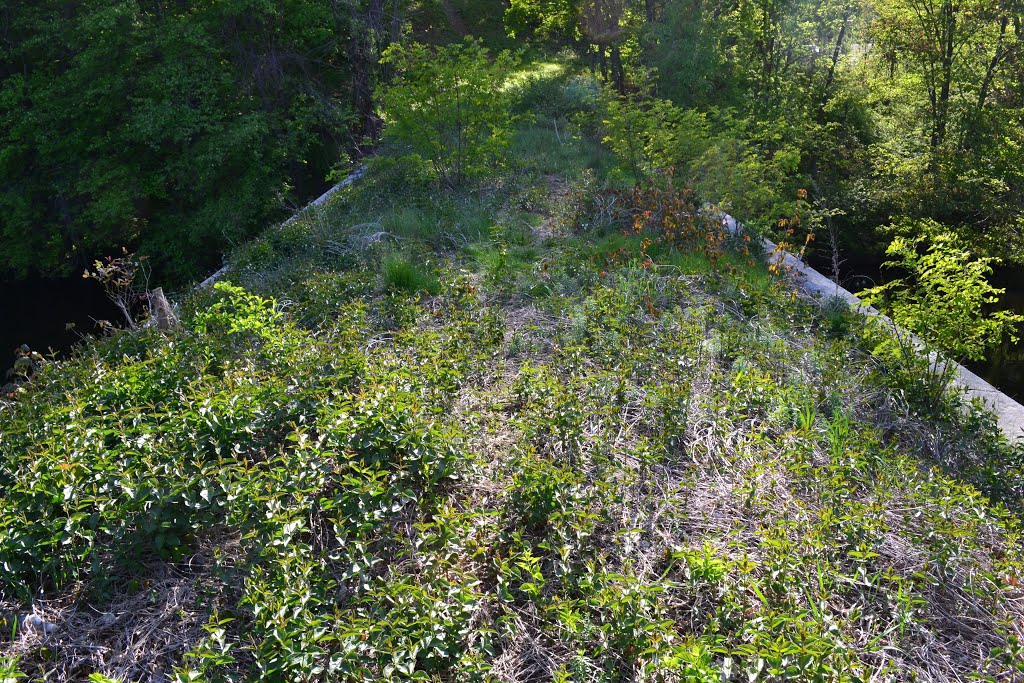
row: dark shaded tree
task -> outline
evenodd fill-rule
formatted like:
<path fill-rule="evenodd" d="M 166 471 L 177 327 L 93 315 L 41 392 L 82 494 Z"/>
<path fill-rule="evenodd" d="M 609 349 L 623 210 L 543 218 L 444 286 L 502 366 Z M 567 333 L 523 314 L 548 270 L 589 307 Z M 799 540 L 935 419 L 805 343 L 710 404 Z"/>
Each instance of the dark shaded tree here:
<path fill-rule="evenodd" d="M 352 76 L 359 56 L 350 49 L 365 20 L 377 21 L 386 33 L 377 0 L 349 15 L 326 3 L 303 0 L 43 0 L 27 3 L 6 0 L 0 9 L 0 252 L 0 270 L 8 274 L 68 272 L 123 244 L 151 255 L 158 273 L 181 280 L 218 261 L 221 249 L 248 236 L 294 197 L 314 191 L 332 165 L 358 141 L 349 128 L 361 133 L 367 126 L 366 103 L 355 95 L 362 83 Z"/>

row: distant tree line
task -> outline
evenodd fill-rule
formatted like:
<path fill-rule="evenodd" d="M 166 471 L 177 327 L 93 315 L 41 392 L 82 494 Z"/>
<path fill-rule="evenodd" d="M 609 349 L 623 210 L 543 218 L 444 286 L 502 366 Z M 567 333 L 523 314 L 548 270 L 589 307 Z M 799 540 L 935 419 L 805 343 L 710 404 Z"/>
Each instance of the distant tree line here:
<path fill-rule="evenodd" d="M 816 205 L 829 207 L 847 245 L 863 250 L 866 238 L 881 252 L 889 238 L 876 234 L 876 227 L 933 219 L 961 234 L 979 250 L 1024 263 L 1024 4 L 1020 0 L 511 0 L 506 16 L 509 31 L 520 39 L 573 49 L 624 98 L 664 122 L 665 101 L 686 111 L 675 114 L 668 137 L 686 137 L 691 144 L 677 158 L 659 152 L 657 163 L 671 163 L 713 201 L 725 201 L 747 221 L 787 214 L 782 205 L 800 188 L 808 188 Z M 701 125 L 677 125 L 683 118 Z"/>
<path fill-rule="evenodd" d="M 449 43 L 475 34 L 489 46 L 571 50 L 622 102 L 608 106 L 605 134 L 614 148 L 632 150 L 629 162 L 637 171 L 670 165 L 707 200 L 726 202 L 742 219 L 771 221 L 803 187 L 814 205 L 829 210 L 842 240 L 859 248 L 872 241 L 880 256 L 889 239 L 875 228 L 935 220 L 983 251 L 1024 262 L 1024 6 L 1020 0 L 59 0 L 0 0 L 0 276 L 69 272 L 124 245 L 149 256 L 159 277 L 183 281 L 215 265 L 221 252 L 315 192 L 327 174 L 374 143 L 384 125 L 376 99 L 396 65 L 380 58 L 393 42 Z M 620 139 L 620 132 L 641 130 L 644 140 Z"/>

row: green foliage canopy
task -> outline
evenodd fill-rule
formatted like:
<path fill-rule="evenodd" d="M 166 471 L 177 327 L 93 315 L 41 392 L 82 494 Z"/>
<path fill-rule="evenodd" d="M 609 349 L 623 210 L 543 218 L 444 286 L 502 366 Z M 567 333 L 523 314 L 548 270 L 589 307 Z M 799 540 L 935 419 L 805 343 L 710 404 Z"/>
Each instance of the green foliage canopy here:
<path fill-rule="evenodd" d="M 241 240 L 279 209 L 295 182 L 318 182 L 348 143 L 342 135 L 351 121 L 347 101 L 350 76 L 345 40 L 354 24 L 347 13 L 335 13 L 330 4 L 300 0 L 231 0 L 227 2 L 137 2 L 128 0 L 10 3 L 0 17 L 5 38 L 0 52 L 0 270 L 21 276 L 31 270 L 61 274 L 123 244 L 153 256 L 159 272 L 183 278 L 210 264 L 227 244 Z"/>
<path fill-rule="evenodd" d="M 492 60 L 487 50 L 479 42 L 468 41 L 433 49 L 420 44 L 393 45 L 385 52 L 384 59 L 394 67 L 397 74 L 396 81 L 381 93 L 380 98 L 387 127 L 385 137 L 431 165 L 439 181 L 451 186 L 456 186 L 485 173 L 491 164 L 500 164 L 511 143 L 513 116 L 509 104 L 507 80 L 517 59 L 505 51 Z"/>
<path fill-rule="evenodd" d="M 568 41 L 573 39 L 577 31 L 577 21 L 579 10 L 579 3 L 574 0 L 510 0 L 504 15 L 504 19 L 507 29 L 512 36 L 518 39 L 535 36 L 543 39 Z"/>

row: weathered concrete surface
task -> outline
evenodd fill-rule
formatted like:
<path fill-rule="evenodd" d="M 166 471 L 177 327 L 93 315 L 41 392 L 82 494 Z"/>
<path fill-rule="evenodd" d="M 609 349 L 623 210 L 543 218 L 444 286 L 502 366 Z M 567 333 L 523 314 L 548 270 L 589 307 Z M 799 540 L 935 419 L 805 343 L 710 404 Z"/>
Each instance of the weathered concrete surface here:
<path fill-rule="evenodd" d="M 1001 431 L 1012 442 L 1024 441 L 1024 406 L 1002 392 L 997 388 L 958 363 L 939 358 L 932 354 L 931 360 L 940 364 L 948 364 L 952 366 L 955 384 L 964 389 L 968 397 L 980 399 L 995 415 Z M 875 317 L 887 324 L 895 327 L 894 323 L 876 309 L 867 305 L 853 294 L 791 254 L 775 255 L 776 259 L 781 258 L 782 264 L 792 275 L 794 281 L 803 293 L 822 302 L 833 297 L 838 297 L 847 303 L 851 309 L 867 317 Z M 737 233 L 741 227 L 731 215 L 722 214 L 722 223 L 730 232 Z M 777 245 L 765 239 L 763 245 L 767 253 L 774 254 Z M 924 346 L 918 342 L 919 348 Z"/>

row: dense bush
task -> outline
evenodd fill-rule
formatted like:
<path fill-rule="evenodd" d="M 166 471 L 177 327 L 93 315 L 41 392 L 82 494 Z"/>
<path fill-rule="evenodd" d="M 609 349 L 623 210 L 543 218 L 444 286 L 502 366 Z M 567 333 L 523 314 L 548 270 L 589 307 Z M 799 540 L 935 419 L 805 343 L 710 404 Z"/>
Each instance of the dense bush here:
<path fill-rule="evenodd" d="M 515 61 L 509 53 L 500 53 L 493 60 L 481 44 L 471 41 L 437 48 L 416 44 L 404 46 L 394 45 L 385 53 L 385 60 L 396 70 L 396 81 L 382 92 L 381 101 L 387 126 L 385 137 L 432 164 L 437 179 L 446 185 L 457 186 L 468 180 L 479 178 L 490 168 L 500 165 L 509 147 L 514 130 L 507 81 Z"/>
<path fill-rule="evenodd" d="M 685 173 L 710 144 L 710 128 L 705 114 L 694 110 L 683 110 L 669 101 L 650 97 L 622 97 L 609 92 L 605 98 L 604 142 L 629 164 L 637 180 L 678 166 Z"/>
<path fill-rule="evenodd" d="M 9 5 L 0 19 L 5 39 L 0 50 L 0 272 L 22 276 L 29 271 L 63 274 L 123 245 L 150 255 L 159 275 L 180 280 L 219 262 L 223 249 L 251 235 L 299 193 L 310 194 L 351 146 L 343 131 L 357 126 L 350 83 L 355 69 L 349 50 L 367 29 L 360 24 L 363 9 L 344 10 L 308 0 L 253 1 L 222 3 L 132 2 L 116 0 L 60 2 L 49 0 Z"/>

